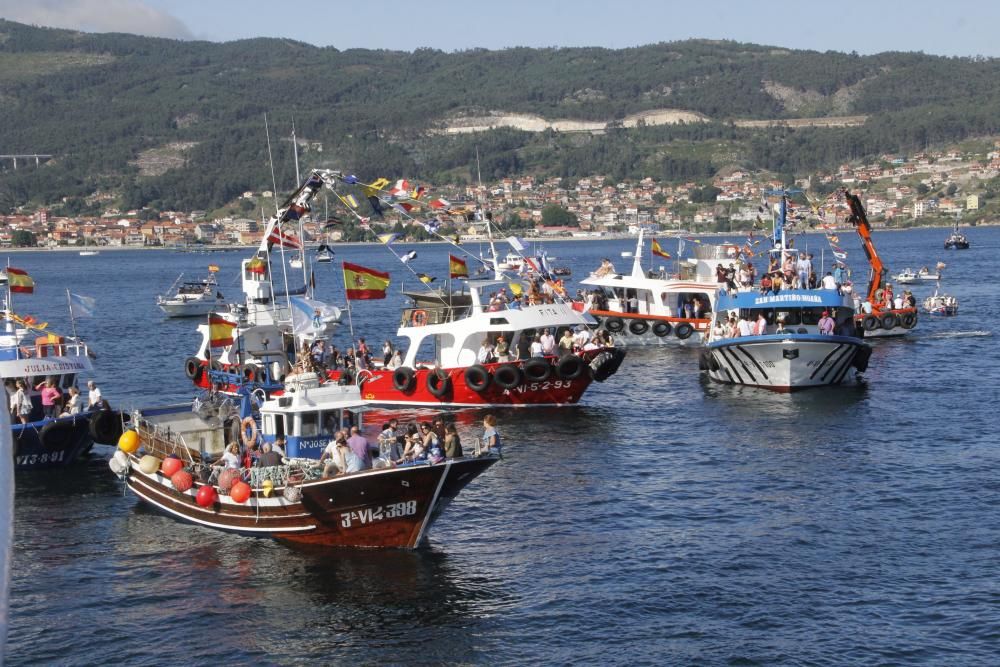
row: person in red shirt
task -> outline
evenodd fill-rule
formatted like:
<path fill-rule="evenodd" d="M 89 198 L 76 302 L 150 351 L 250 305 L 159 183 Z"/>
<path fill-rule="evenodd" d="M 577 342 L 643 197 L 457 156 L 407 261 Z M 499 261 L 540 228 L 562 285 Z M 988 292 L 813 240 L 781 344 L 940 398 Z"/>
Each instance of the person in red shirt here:
<path fill-rule="evenodd" d="M 49 379 L 37 385 L 35 389 L 40 391 L 41 401 L 43 409 L 43 416 L 46 418 L 55 418 L 59 413 L 62 401 L 62 393 L 56 386 L 54 380 Z"/>

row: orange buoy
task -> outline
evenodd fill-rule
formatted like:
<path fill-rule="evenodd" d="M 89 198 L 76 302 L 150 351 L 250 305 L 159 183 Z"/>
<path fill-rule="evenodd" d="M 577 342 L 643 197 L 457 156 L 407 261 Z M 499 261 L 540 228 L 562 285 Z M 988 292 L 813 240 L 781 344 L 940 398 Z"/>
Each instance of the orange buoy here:
<path fill-rule="evenodd" d="M 118 447 L 127 454 L 131 454 L 139 449 L 141 442 L 137 432 L 133 430 L 126 430 L 120 437 L 118 441 Z"/>
<path fill-rule="evenodd" d="M 218 499 L 218 495 L 213 486 L 207 485 L 203 485 L 198 491 L 196 495 L 196 501 L 198 505 L 204 508 L 208 508 L 214 505 Z"/>
<path fill-rule="evenodd" d="M 184 467 L 183 461 L 175 456 L 169 456 L 163 460 L 160 467 L 160 471 L 165 477 L 170 478 Z"/>
<path fill-rule="evenodd" d="M 179 470 L 170 478 L 172 484 L 176 490 L 183 493 L 189 490 L 193 485 L 193 479 L 192 474 L 184 470 Z"/>
<path fill-rule="evenodd" d="M 245 503 L 249 498 L 251 494 L 251 487 L 243 481 L 238 481 L 233 484 L 230 490 L 230 496 L 236 503 Z"/>

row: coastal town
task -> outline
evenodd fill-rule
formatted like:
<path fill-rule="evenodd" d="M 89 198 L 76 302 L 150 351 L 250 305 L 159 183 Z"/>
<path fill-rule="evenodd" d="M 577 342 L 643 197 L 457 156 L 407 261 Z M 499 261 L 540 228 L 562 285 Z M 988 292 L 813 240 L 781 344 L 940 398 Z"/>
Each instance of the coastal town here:
<path fill-rule="evenodd" d="M 620 182 L 598 175 L 573 181 L 556 177 L 541 180 L 528 175 L 475 186 L 445 186 L 433 189 L 433 196 L 449 205 L 439 214 L 443 231 L 474 241 L 483 231 L 468 223 L 468 202 L 478 202 L 499 221 L 528 237 L 588 238 L 637 233 L 638 229 L 707 233 L 752 229 L 764 191 L 787 186 L 781 179 L 732 167 L 720 173 L 709 183 L 662 183 L 648 177 L 637 182 Z M 876 162 L 859 165 L 842 165 L 835 171 L 796 180 L 794 186 L 808 193 L 814 203 L 843 186 L 860 192 L 874 226 L 898 228 L 930 224 L 949 224 L 960 217 L 964 224 L 990 223 L 1000 213 L 997 180 L 1000 175 L 1000 140 L 979 150 L 930 151 L 907 156 L 884 155 Z M 184 211 L 122 210 L 115 207 L 115 194 L 95 192 L 86 203 L 93 208 L 107 206 L 99 216 L 59 216 L 59 203 L 0 217 L 0 247 L 150 247 L 245 246 L 259 243 L 264 228 L 260 218 L 271 214 L 283 193 L 247 191 L 232 205 L 216 211 Z M 372 228 L 392 230 L 420 240 L 419 209 L 408 215 L 393 210 L 371 220 Z M 348 240 L 344 228 L 315 216 L 303 219 L 304 242 L 336 242 Z M 824 221 L 836 225 L 836 217 Z"/>

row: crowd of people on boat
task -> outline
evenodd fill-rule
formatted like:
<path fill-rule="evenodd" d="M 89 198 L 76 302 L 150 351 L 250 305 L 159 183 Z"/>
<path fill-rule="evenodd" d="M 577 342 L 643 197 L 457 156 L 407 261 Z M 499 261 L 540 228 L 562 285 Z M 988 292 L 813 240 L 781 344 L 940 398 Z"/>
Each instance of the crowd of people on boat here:
<path fill-rule="evenodd" d="M 34 399 L 37 397 L 41 406 L 43 419 L 51 419 L 81 414 L 85 411 L 111 409 L 95 381 L 91 380 L 87 383 L 88 392 L 85 398 L 75 385 L 68 388 L 65 393 L 59 388 L 55 378 L 48 378 L 35 383 L 28 378 L 14 380 L 9 378 L 3 382 L 7 394 L 9 410 L 12 420 L 25 424 L 29 423 L 34 409 Z"/>

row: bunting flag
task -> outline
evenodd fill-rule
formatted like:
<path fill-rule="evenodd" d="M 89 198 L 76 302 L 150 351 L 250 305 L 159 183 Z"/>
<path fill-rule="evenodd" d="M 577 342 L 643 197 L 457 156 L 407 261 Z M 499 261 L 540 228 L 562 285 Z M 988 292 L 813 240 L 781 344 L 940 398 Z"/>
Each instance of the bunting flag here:
<path fill-rule="evenodd" d="M 90 317 L 94 316 L 96 307 L 96 298 L 79 295 L 71 292 L 69 296 L 71 315 L 74 317 Z"/>
<path fill-rule="evenodd" d="M 358 205 L 357 199 L 351 193 L 345 196 L 341 196 L 337 194 L 338 198 L 347 206 L 352 209 L 357 209 Z"/>
<path fill-rule="evenodd" d="M 751 258 L 755 256 L 753 251 L 752 246 L 749 241 L 744 244 L 743 249 L 743 253 L 746 257 Z"/>
<path fill-rule="evenodd" d="M 295 236 L 289 233 L 283 232 L 278 225 L 275 225 L 269 235 L 267 240 L 270 247 L 275 245 L 286 248 L 295 249 L 302 249 L 302 242 Z"/>
<path fill-rule="evenodd" d="M 362 192 L 366 198 L 377 197 L 379 191 L 385 188 L 391 182 L 387 179 L 383 178 L 379 178 L 374 182 L 368 185 L 362 186 Z"/>
<path fill-rule="evenodd" d="M 431 208 L 436 209 L 446 209 L 450 208 L 452 204 L 448 201 L 439 197 L 438 199 L 431 200 L 428 204 Z"/>
<path fill-rule="evenodd" d="M 5 270 L 10 291 L 12 292 L 32 294 L 34 290 L 34 282 L 27 272 L 23 270 L 11 267 L 7 267 Z"/>
<path fill-rule="evenodd" d="M 220 316 L 214 315 L 209 315 L 209 335 L 211 347 L 222 347 L 232 345 L 233 341 L 233 331 L 237 325 L 233 322 L 231 322 Z"/>
<path fill-rule="evenodd" d="M 374 214 L 381 218 L 384 217 L 384 210 L 382 206 L 381 202 L 377 196 L 368 196 L 367 199 L 369 203 Z"/>
<path fill-rule="evenodd" d="M 343 224 L 343 220 L 335 216 L 330 216 L 323 222 L 322 227 L 323 231 L 327 231 L 338 225 Z"/>
<path fill-rule="evenodd" d="M 304 214 L 308 213 L 310 209 L 307 205 L 291 204 L 286 210 L 281 219 L 284 221 L 298 221 Z"/>
<path fill-rule="evenodd" d="M 469 275 L 467 265 L 464 259 L 449 254 L 449 273 L 451 278 L 468 277 Z"/>
<path fill-rule="evenodd" d="M 216 273 L 220 270 L 219 266 L 214 264 L 210 264 L 209 266 L 208 264 L 208 271 L 211 273 Z"/>
<path fill-rule="evenodd" d="M 404 203 L 397 203 L 393 204 L 393 208 L 398 211 L 402 213 L 408 213 L 415 207 L 411 204 L 407 203 L 403 202 Z"/>
<path fill-rule="evenodd" d="M 246 270 L 251 273 L 263 275 L 266 271 L 267 264 L 265 260 L 259 257 L 254 257 L 246 264 Z"/>
<path fill-rule="evenodd" d="M 388 190 L 388 194 L 393 197 L 400 198 L 408 198 L 410 193 L 410 184 L 404 179 L 400 179 Z"/>
<path fill-rule="evenodd" d="M 419 278 L 422 283 L 428 284 L 436 280 L 436 277 L 430 276 L 426 274 L 422 273 L 416 273 L 417 277 Z"/>
<path fill-rule="evenodd" d="M 421 199 L 426 192 L 426 190 L 423 186 L 419 186 L 415 188 L 411 194 L 411 198 L 417 200 Z"/>
<path fill-rule="evenodd" d="M 388 246 L 394 241 L 400 237 L 400 234 L 396 233 L 385 233 L 377 236 L 378 240 L 382 243 Z"/>
<path fill-rule="evenodd" d="M 521 296 L 523 292 L 523 289 L 520 283 L 512 282 L 508 285 L 510 289 L 512 294 L 516 296 Z"/>
<path fill-rule="evenodd" d="M 386 291 L 390 283 L 390 274 L 343 261 L 343 270 L 345 287 L 347 299 L 364 300 L 385 299 Z"/>
<path fill-rule="evenodd" d="M 435 219 L 431 219 L 424 222 L 419 223 L 428 233 L 432 234 L 436 234 L 441 226 L 441 222 Z"/>
<path fill-rule="evenodd" d="M 652 237 L 651 242 L 651 250 L 652 254 L 659 256 L 665 259 L 672 259 L 668 252 L 664 251 L 656 239 Z"/>

